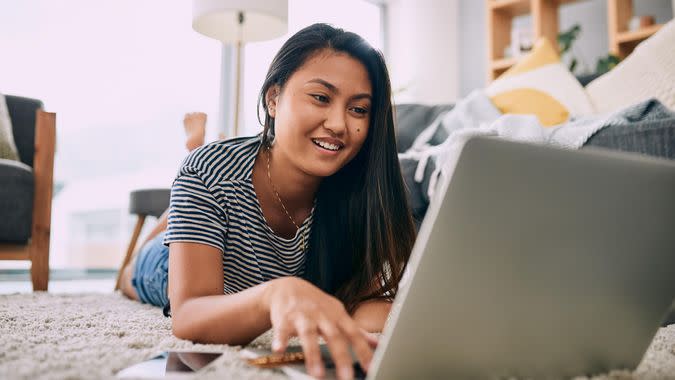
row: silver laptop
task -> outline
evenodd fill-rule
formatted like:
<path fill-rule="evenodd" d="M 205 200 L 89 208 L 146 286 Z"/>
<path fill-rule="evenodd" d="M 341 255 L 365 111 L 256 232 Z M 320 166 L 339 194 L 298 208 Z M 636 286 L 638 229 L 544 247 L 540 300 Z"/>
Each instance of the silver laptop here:
<path fill-rule="evenodd" d="M 563 378 L 607 372 L 613 369 L 633 369 L 638 365 L 675 295 L 675 164 L 669 161 L 607 151 L 571 151 L 480 137 L 466 143 L 452 179 L 441 184 L 423 222 L 410 261 L 407 280 L 395 301 L 392 315 L 371 365 L 368 379 L 452 378 L 456 379 Z"/>

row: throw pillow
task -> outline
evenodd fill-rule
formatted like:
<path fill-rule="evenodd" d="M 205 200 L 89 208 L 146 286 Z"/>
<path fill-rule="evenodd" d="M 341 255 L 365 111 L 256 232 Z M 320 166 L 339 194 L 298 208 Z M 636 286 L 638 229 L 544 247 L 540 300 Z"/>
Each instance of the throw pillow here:
<path fill-rule="evenodd" d="M 12 125 L 8 110 L 6 103 L 5 96 L 0 92 L 0 159 L 6 159 L 19 161 L 18 151 L 14 139 Z"/>
<path fill-rule="evenodd" d="M 675 110 L 675 20 L 671 20 L 656 33 L 636 47 L 634 51 L 614 68 L 610 71 L 587 85 L 586 89 L 590 99 L 598 113 L 610 113 L 651 98 L 655 98 L 671 109 Z"/>
<path fill-rule="evenodd" d="M 583 88 L 578 81 L 560 61 L 559 55 L 549 41 L 545 38 L 539 38 L 531 51 L 515 65 L 487 87 L 486 92 L 494 104 L 502 113 L 523 114 L 533 114 L 537 116 L 541 124 L 547 127 L 565 122 L 572 116 L 581 116 L 593 114 L 593 108 Z"/>

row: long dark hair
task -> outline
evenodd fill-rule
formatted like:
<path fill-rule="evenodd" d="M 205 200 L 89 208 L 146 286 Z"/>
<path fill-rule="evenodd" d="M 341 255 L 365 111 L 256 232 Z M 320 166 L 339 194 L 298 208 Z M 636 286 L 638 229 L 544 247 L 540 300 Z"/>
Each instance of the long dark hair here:
<path fill-rule="evenodd" d="M 393 299 L 414 243 L 416 233 L 406 195 L 397 154 L 389 75 L 382 54 L 356 34 L 325 24 L 314 24 L 299 31 L 285 43 L 272 61 L 260 93 L 258 107 L 262 106 L 264 113 L 262 143 L 269 146 L 274 135 L 274 119 L 270 117 L 265 100 L 269 89 L 276 84 L 283 92 L 283 87 L 292 74 L 314 55 L 325 50 L 346 53 L 363 64 L 367 70 L 372 88 L 371 113 L 369 130 L 366 140 L 358 154 L 336 173 L 323 179 L 317 193 L 314 220 L 305 270 L 305 278 L 342 301 L 351 314 L 359 303 L 371 299 Z"/>

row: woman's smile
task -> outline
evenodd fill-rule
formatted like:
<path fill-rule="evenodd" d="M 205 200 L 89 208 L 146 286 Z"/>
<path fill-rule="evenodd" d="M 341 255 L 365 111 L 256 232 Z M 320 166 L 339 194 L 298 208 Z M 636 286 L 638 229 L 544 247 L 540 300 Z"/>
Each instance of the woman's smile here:
<path fill-rule="evenodd" d="M 312 138 L 311 141 L 321 153 L 330 156 L 335 156 L 344 148 L 345 144 L 338 139 L 327 137 L 323 137 L 319 138 Z"/>

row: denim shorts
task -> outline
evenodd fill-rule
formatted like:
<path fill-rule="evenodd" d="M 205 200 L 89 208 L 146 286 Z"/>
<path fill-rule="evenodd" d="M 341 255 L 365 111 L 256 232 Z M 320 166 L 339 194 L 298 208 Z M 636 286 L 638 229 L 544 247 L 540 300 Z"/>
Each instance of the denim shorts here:
<path fill-rule="evenodd" d="M 147 303 L 156 306 L 163 307 L 168 304 L 168 266 L 169 248 L 163 244 L 164 232 L 163 232 L 144 245 L 138 253 L 133 271 L 132 279 L 132 283 L 142 303 Z"/>

